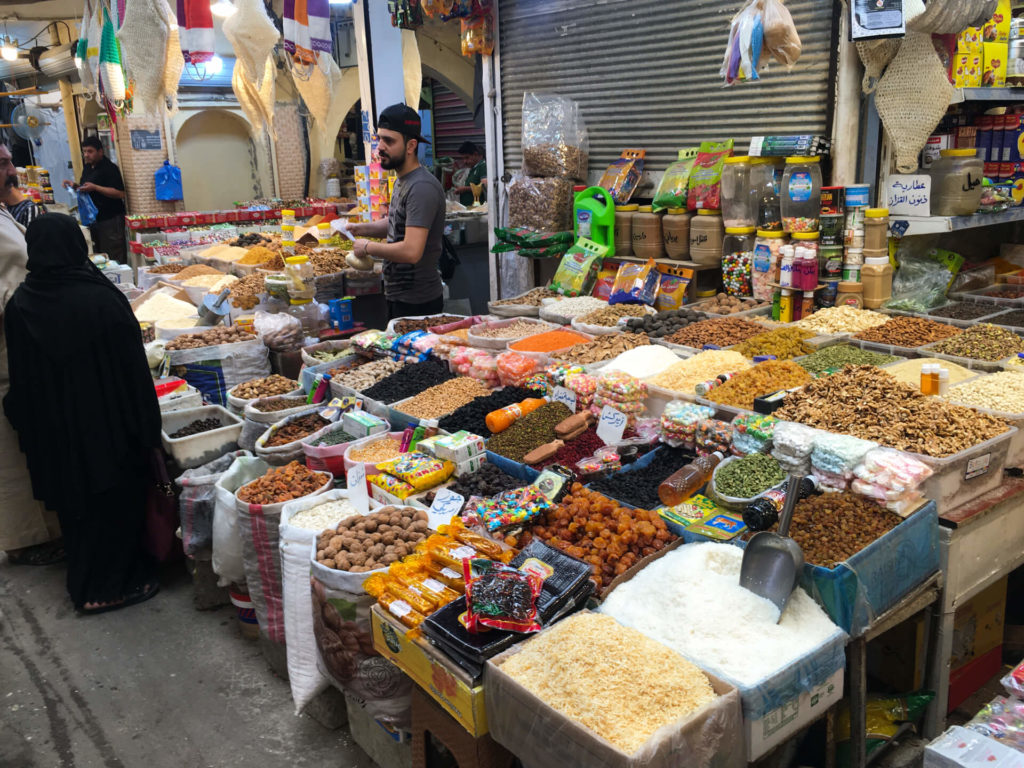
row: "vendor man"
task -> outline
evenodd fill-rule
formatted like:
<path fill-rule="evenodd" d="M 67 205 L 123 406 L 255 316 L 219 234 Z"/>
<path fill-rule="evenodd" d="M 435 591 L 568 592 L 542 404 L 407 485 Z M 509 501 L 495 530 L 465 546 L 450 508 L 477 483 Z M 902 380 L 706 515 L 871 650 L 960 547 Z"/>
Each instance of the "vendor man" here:
<path fill-rule="evenodd" d="M 125 188 L 120 170 L 105 154 L 102 142 L 96 136 L 89 136 L 82 140 L 83 158 L 86 164 L 78 186 L 66 179 L 63 185 L 89 194 L 97 209 L 96 221 L 89 227 L 95 253 L 106 253 L 109 258 L 126 265 L 125 203 Z"/>
<path fill-rule="evenodd" d="M 454 191 L 459 194 L 461 204 L 467 207 L 473 206 L 474 196 L 470 185 L 475 184 L 483 185 L 480 195 L 480 203 L 486 199 L 487 168 L 482 151 L 477 145 L 470 141 L 464 141 L 458 151 L 461 156 L 464 168 L 469 168 L 469 172 L 465 180 L 465 185 L 455 187 Z"/>
<path fill-rule="evenodd" d="M 417 111 L 399 103 L 382 110 L 378 123 L 379 152 L 382 168 L 396 171 L 398 178 L 395 184 L 387 220 L 352 225 L 349 229 L 356 236 L 386 238 L 386 243 L 357 239 L 352 246 L 356 255 L 384 259 L 383 274 L 389 317 L 436 314 L 443 310 L 443 287 L 437 264 L 442 251 L 446 210 L 444 191 L 440 182 L 418 162 L 417 151 L 420 142 L 429 142 L 421 136 L 421 122 Z"/>

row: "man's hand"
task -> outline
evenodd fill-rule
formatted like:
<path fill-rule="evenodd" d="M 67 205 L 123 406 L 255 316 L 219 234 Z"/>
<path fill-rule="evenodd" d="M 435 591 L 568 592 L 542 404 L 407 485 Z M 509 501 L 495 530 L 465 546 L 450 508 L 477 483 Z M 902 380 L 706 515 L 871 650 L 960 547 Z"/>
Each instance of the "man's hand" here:
<path fill-rule="evenodd" d="M 63 182 L 63 186 L 68 189 L 73 188 L 76 186 L 75 182 L 71 180 L 64 180 Z"/>
<path fill-rule="evenodd" d="M 469 186 L 457 186 L 453 188 L 454 192 L 458 194 L 471 191 Z"/>
<path fill-rule="evenodd" d="M 365 229 L 368 225 L 367 223 L 352 223 L 347 226 L 348 231 L 352 234 L 357 236 L 366 234 Z"/>
<path fill-rule="evenodd" d="M 366 257 L 370 255 L 367 252 L 368 240 L 364 239 L 358 239 L 353 242 L 353 253 L 358 257 Z"/>
<path fill-rule="evenodd" d="M 89 193 L 98 191 L 97 185 L 91 182 L 87 182 L 80 185 L 78 189 L 80 191 Z"/>

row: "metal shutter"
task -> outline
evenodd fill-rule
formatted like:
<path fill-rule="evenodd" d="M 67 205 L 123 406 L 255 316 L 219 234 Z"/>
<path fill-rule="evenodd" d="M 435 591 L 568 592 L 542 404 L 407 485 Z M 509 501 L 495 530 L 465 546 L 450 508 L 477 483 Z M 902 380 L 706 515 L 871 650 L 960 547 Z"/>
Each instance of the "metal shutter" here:
<path fill-rule="evenodd" d="M 434 157 L 454 156 L 463 142 L 468 140 L 484 147 L 484 131 L 475 125 L 471 109 L 451 90 L 437 81 L 432 79 L 433 100 L 434 148 Z"/>
<path fill-rule="evenodd" d="M 505 170 L 521 167 L 520 133 L 522 96 L 526 90 L 553 92 L 577 99 L 589 130 L 591 178 L 600 172 L 626 148 L 646 148 L 648 169 L 659 172 L 675 159 L 678 148 L 695 146 L 704 140 L 735 138 L 737 150 L 745 150 L 751 135 L 827 133 L 828 128 L 830 59 L 835 56 L 832 46 L 833 3 L 822 0 L 787 0 L 802 42 L 803 54 L 791 73 L 773 62 L 760 81 L 725 88 L 719 73 L 727 41 L 730 22 L 741 3 L 709 0 L 608 0 L 604 2 L 573 0 L 499 0 L 500 75 Z"/>

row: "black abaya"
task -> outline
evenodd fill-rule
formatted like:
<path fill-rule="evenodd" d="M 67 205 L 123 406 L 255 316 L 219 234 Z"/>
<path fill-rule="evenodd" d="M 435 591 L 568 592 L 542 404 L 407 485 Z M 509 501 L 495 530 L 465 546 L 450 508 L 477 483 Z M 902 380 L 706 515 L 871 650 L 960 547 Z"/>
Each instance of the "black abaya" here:
<path fill-rule="evenodd" d="M 78 608 L 87 602 L 114 602 L 151 580 L 152 566 L 142 547 L 149 454 L 159 445 L 160 413 L 137 322 L 123 293 L 89 262 L 85 240 L 74 218 L 48 213 L 34 220 L 27 231 L 29 275 L 5 307 L 4 328 L 8 346 L 11 386 L 3 404 L 27 459 L 34 495 L 59 513 L 68 553 L 68 590 Z"/>

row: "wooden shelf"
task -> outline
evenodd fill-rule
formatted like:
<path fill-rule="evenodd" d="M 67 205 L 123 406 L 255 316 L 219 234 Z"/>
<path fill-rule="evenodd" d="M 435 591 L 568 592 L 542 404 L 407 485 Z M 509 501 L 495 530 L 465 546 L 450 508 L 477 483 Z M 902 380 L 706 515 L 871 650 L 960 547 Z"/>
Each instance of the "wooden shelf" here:
<path fill-rule="evenodd" d="M 674 266 L 688 268 L 698 272 L 710 270 L 721 269 L 721 264 L 710 265 L 708 264 L 700 264 L 690 261 L 663 258 L 661 259 L 654 259 L 655 263 L 661 265 Z M 620 256 L 616 255 L 607 258 L 612 261 L 625 261 L 637 263 L 645 263 L 649 259 L 632 256 Z"/>

